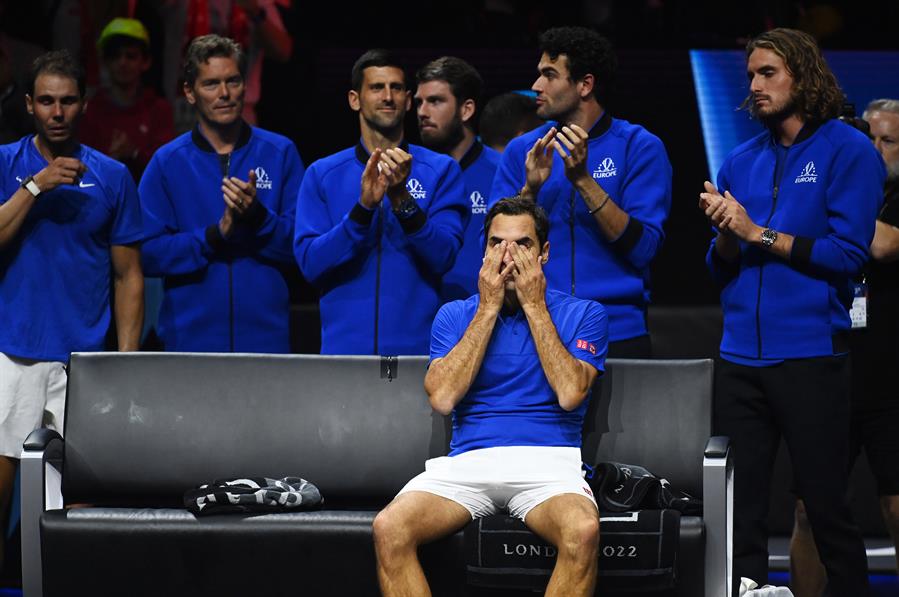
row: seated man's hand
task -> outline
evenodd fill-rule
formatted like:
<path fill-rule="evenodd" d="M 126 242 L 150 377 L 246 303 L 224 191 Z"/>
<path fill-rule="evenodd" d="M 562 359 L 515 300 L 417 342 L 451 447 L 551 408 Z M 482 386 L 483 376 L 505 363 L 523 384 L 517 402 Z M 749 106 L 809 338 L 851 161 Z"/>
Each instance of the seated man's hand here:
<path fill-rule="evenodd" d="M 507 252 L 507 244 L 505 240 L 487 249 L 479 274 L 478 285 L 480 297 L 480 306 L 494 310 L 498 312 L 502 306 L 505 294 L 505 282 L 511 276 L 511 272 L 514 267 L 514 262 L 505 263 L 504 257 Z"/>
<path fill-rule="evenodd" d="M 543 256 L 539 254 L 536 248 L 528 248 L 511 241 L 509 245 L 509 253 L 515 266 L 512 270 L 512 276 L 515 281 L 515 289 L 520 304 L 525 311 L 545 303 L 546 279 L 542 270 Z"/>

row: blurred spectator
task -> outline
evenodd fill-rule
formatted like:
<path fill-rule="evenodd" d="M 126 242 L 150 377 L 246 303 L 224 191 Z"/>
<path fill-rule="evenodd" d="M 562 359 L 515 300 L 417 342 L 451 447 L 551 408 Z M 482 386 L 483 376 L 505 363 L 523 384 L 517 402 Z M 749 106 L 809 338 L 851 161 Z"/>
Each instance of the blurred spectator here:
<path fill-rule="evenodd" d="M 423 144 L 430 149 L 449 155 L 458 162 L 462 170 L 466 196 L 470 203 L 470 218 L 464 232 L 462 244 L 452 269 L 443 276 L 441 290 L 443 301 L 469 298 L 478 292 L 478 274 L 481 268 L 484 251 L 482 246 L 483 226 L 487 210 L 487 200 L 494 175 L 500 160 L 500 154 L 479 142 L 474 129 L 483 83 L 481 76 L 474 67 L 460 58 L 445 56 L 428 63 L 418 71 L 415 97 L 420 134 Z"/>
<path fill-rule="evenodd" d="M 543 124 L 543 120 L 537 116 L 535 98 L 518 92 L 507 92 L 494 97 L 488 101 L 483 109 L 479 124 L 480 136 L 484 144 L 498 152 L 502 153 L 510 140 Z"/>
<path fill-rule="evenodd" d="M 165 25 L 165 39 L 163 83 L 165 91 L 176 104 L 176 130 L 181 131 L 189 128 L 193 112 L 182 100 L 180 92 L 179 71 L 183 50 L 192 39 L 205 34 L 214 33 L 233 39 L 243 47 L 248 61 L 243 119 L 252 126 L 257 123 L 256 105 L 261 98 L 261 87 L 263 58 L 286 63 L 292 55 L 294 43 L 283 22 L 280 11 L 291 8 L 292 0 L 164 0 L 161 10 Z"/>
<path fill-rule="evenodd" d="M 25 92 L 31 64 L 43 51 L 39 46 L 12 37 L 0 30 L 0 144 L 10 143 L 33 131 L 33 119 L 28 114 L 25 107 Z M 0 21 L 2 21 L 7 10 L 6 2 L 0 0 Z"/>
<path fill-rule="evenodd" d="M 126 164 L 137 182 L 156 149 L 175 136 L 172 107 L 151 88 L 143 84 L 142 77 L 151 64 L 149 35 L 140 21 L 134 19 L 116 18 L 109 22 L 100 35 L 98 45 L 108 76 L 108 84 L 100 88 L 88 104 L 83 124 L 83 142 Z"/>
<path fill-rule="evenodd" d="M 876 481 L 882 515 L 895 546 L 899 544 L 899 394 L 899 279 L 899 99 L 881 99 L 870 102 L 863 116 L 875 145 L 886 163 L 887 175 L 884 191 L 884 202 L 875 224 L 875 235 L 870 247 L 871 260 L 866 266 L 863 278 L 867 293 L 855 299 L 853 332 L 850 336 L 852 360 L 852 405 L 850 459 L 851 467 L 863 447 Z M 791 549 L 791 569 L 796 597 L 820 596 L 826 582 L 826 575 L 814 542 L 804 505 L 800 502 L 797 506 Z"/>

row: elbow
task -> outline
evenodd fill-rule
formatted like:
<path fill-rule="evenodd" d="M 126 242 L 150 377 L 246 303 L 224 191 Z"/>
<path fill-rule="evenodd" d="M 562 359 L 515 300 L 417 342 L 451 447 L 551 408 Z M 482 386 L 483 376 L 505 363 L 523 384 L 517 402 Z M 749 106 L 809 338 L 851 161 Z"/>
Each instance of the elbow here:
<path fill-rule="evenodd" d="M 557 396 L 560 407 L 567 412 L 570 412 L 578 408 L 583 402 L 587 395 L 589 389 L 573 388 L 572 390 L 565 392 L 560 392 Z"/>
<path fill-rule="evenodd" d="M 451 414 L 454 408 L 456 401 L 453 397 L 446 392 L 434 391 L 428 391 L 429 403 L 434 411 L 444 416 L 447 416 Z"/>

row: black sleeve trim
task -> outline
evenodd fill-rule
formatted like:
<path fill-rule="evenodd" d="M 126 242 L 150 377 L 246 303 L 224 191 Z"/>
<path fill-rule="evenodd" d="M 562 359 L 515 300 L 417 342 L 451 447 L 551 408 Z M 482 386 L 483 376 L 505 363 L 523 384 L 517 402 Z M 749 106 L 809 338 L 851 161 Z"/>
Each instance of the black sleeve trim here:
<path fill-rule="evenodd" d="M 241 217 L 241 221 L 253 229 L 257 229 L 262 226 L 266 218 L 267 211 L 258 200 L 258 197 L 251 205 L 249 209 Z"/>
<path fill-rule="evenodd" d="M 721 256 L 716 248 L 712 247 L 711 249 L 712 261 L 715 268 L 729 276 L 736 276 L 739 272 L 739 259 L 732 262 L 726 260 Z"/>
<path fill-rule="evenodd" d="M 424 211 L 419 208 L 417 208 L 415 212 L 410 216 L 405 218 L 398 218 L 398 219 L 403 230 L 407 235 L 413 234 L 421 229 L 425 224 L 427 220 L 427 217 Z"/>
<path fill-rule="evenodd" d="M 806 267 L 810 264 L 812 250 L 814 243 L 814 239 L 801 236 L 794 237 L 789 262 L 796 267 Z"/>
<path fill-rule="evenodd" d="M 217 253 L 222 251 L 226 248 L 227 244 L 225 240 L 222 236 L 217 225 L 214 224 L 207 227 L 205 231 L 205 237 L 207 244 L 211 247 L 213 251 Z"/>
<path fill-rule="evenodd" d="M 360 225 L 367 227 L 372 222 L 375 211 L 367 209 L 359 203 L 357 202 L 349 213 L 349 218 Z"/>
<path fill-rule="evenodd" d="M 629 217 L 628 223 L 625 229 L 616 241 L 611 242 L 611 247 L 616 250 L 619 254 L 625 255 L 633 249 L 642 237 L 643 231 L 643 226 L 641 222 L 635 218 Z"/>

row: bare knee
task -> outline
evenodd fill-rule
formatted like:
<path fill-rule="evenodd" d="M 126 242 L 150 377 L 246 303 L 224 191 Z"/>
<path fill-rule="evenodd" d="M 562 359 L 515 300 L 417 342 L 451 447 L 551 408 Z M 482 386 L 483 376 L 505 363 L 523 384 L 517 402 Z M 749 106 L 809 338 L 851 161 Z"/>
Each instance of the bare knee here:
<path fill-rule="evenodd" d="M 811 532 L 811 527 L 803 500 L 797 500 L 796 503 L 794 513 L 795 529 L 796 531 L 806 533 Z"/>
<path fill-rule="evenodd" d="M 410 532 L 409 521 L 404 520 L 403 516 L 398 513 L 396 509 L 389 506 L 377 514 L 373 522 L 372 530 L 376 551 L 380 559 L 388 558 L 404 551 L 413 550 L 417 548 Z"/>
<path fill-rule="evenodd" d="M 599 519 L 597 515 L 584 515 L 572 520 L 561 529 L 561 543 L 558 547 L 560 554 L 564 554 L 571 559 L 587 561 L 596 561 L 599 543 Z"/>

